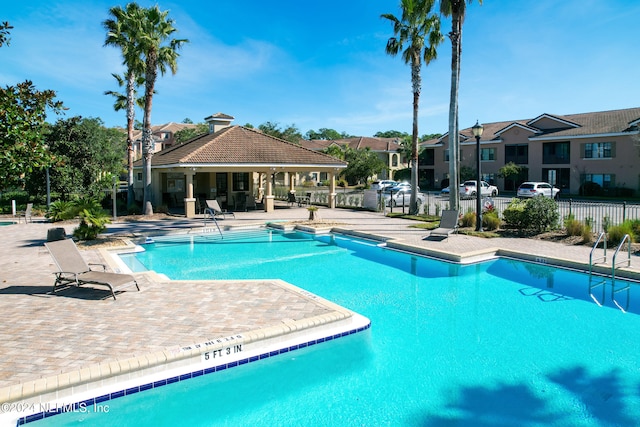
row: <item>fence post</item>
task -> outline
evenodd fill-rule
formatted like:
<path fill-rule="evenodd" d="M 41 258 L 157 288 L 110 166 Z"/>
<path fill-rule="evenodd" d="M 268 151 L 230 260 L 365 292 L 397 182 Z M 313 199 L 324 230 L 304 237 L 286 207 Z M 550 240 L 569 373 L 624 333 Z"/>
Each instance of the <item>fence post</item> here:
<path fill-rule="evenodd" d="M 572 200 L 570 197 L 569 202 L 569 217 L 571 217 L 572 213 Z"/>

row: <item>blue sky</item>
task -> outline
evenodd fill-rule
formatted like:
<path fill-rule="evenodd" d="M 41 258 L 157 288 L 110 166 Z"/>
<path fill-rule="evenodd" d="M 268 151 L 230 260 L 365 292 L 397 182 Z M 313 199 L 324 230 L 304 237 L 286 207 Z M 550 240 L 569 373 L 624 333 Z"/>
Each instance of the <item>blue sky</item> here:
<path fill-rule="evenodd" d="M 398 57 L 389 57 L 384 50 L 387 39 L 393 35 L 391 24 L 379 16 L 384 13 L 400 14 L 398 0 L 225 1 L 159 1 L 158 5 L 174 19 L 178 37 L 191 40 L 181 51 L 177 74 L 159 78 L 152 114 L 152 123 L 180 122 L 187 118 L 200 123 L 206 116 L 219 112 L 235 116 L 234 124 L 275 122 L 283 126 L 294 125 L 303 133 L 324 128 L 365 136 L 392 129 L 411 133 L 412 101 L 409 67 Z M 482 123 L 535 117 L 541 114 L 567 114 L 635 107 L 640 106 L 639 2 L 635 0 L 540 0 L 533 2 L 517 0 L 473 0 L 464 25 L 459 115 L 460 128 L 472 126 L 477 119 Z M 125 113 L 113 111 L 113 99 L 102 94 L 106 90 L 119 90 L 111 74 L 123 72 L 119 50 L 104 46 L 105 31 L 102 26 L 110 7 L 127 2 L 92 0 L 32 0 L 5 2 L 0 12 L 0 21 L 9 21 L 13 27 L 10 45 L 0 48 L 0 86 L 13 85 L 29 78 L 40 90 L 52 89 L 69 109 L 65 116 L 100 117 L 107 126 L 125 126 Z M 451 43 L 447 37 L 438 50 L 438 59 L 422 70 L 423 81 L 419 117 L 419 134 L 447 132 L 450 82 Z M 450 31 L 450 21 L 443 20 L 443 31 Z M 139 1 L 142 6 L 153 6 L 157 2 Z"/>

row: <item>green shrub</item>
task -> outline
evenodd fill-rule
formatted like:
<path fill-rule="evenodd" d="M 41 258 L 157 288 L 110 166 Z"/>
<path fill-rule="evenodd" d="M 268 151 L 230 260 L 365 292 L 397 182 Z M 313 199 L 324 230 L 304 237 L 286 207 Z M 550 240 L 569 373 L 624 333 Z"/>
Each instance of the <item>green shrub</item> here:
<path fill-rule="evenodd" d="M 586 224 L 584 224 L 582 228 L 582 234 L 581 232 L 582 242 L 586 244 L 593 242 L 593 233 L 590 225 Z"/>
<path fill-rule="evenodd" d="M 556 228 L 558 224 L 559 216 L 558 206 L 556 201 L 550 198 L 544 197 L 534 197 L 526 201 L 525 211 L 527 227 L 536 232 L 540 232 Z"/>
<path fill-rule="evenodd" d="M 613 247 L 621 243 L 625 235 L 625 234 L 629 234 L 632 243 L 635 241 L 635 237 L 633 234 L 633 230 L 632 226 L 631 221 L 626 221 L 619 225 L 610 225 L 607 230 L 607 239 Z"/>
<path fill-rule="evenodd" d="M 584 225 L 579 221 L 572 217 L 565 220 L 565 228 L 568 236 L 578 236 L 582 235 L 583 229 L 585 225 Z"/>
<path fill-rule="evenodd" d="M 133 202 L 127 206 L 127 213 L 130 215 L 141 215 L 142 213 L 142 209 L 140 205 L 135 202 Z"/>
<path fill-rule="evenodd" d="M 498 229 L 500 225 L 500 220 L 497 213 L 494 211 L 490 212 L 483 213 L 482 221 L 483 229 L 485 230 L 492 231 Z"/>
<path fill-rule="evenodd" d="M 522 229 L 526 229 L 526 218 L 525 209 L 527 201 L 518 199 L 513 199 L 506 208 L 503 213 L 503 217 L 506 224 L 510 228 Z"/>
<path fill-rule="evenodd" d="M 476 223 L 476 216 L 474 212 L 466 212 L 462 217 L 460 221 L 461 226 L 464 227 L 475 227 Z"/>
<path fill-rule="evenodd" d="M 51 203 L 48 211 L 46 217 L 50 219 L 55 222 L 60 221 L 74 219 L 77 215 L 77 210 L 74 203 L 69 201 L 58 200 Z"/>
<path fill-rule="evenodd" d="M 100 209 L 96 211 L 90 211 L 87 209 L 83 209 L 79 214 L 81 221 L 78 227 L 74 230 L 73 235 L 80 240 L 94 240 L 98 235 L 106 230 L 106 226 L 110 221 L 108 214 L 104 210 Z"/>

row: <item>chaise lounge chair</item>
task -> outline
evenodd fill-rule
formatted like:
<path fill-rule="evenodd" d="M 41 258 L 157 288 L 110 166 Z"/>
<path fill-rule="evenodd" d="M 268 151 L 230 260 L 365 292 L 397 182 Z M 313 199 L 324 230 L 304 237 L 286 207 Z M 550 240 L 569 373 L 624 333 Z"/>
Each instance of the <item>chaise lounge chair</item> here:
<path fill-rule="evenodd" d="M 106 267 L 102 264 L 87 264 L 77 247 L 71 238 L 44 243 L 53 258 L 55 263 L 60 271 L 55 273 L 56 277 L 52 293 L 55 293 L 59 287 L 82 286 L 88 284 L 99 285 L 108 287 L 115 301 L 115 292 L 131 286 L 135 286 L 139 292 L 140 289 L 136 280 L 132 275 L 106 272 Z M 92 271 L 90 265 L 102 265 L 103 271 Z"/>
<path fill-rule="evenodd" d="M 228 215 L 232 216 L 235 220 L 235 214 L 226 210 L 222 210 L 217 200 L 206 200 L 207 207 L 205 212 L 210 215 L 214 218 L 221 215 L 224 219 Z"/>
<path fill-rule="evenodd" d="M 430 235 L 427 237 L 440 237 L 447 238 L 452 233 L 457 232 L 458 228 L 458 211 L 454 210 L 444 210 L 442 213 L 441 219 L 439 227 L 431 231 Z"/>

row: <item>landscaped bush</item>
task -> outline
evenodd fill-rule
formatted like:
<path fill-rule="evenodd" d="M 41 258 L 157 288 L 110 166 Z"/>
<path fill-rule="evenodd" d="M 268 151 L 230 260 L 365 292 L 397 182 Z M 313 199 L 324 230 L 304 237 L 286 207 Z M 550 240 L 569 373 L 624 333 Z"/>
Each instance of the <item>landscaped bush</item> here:
<path fill-rule="evenodd" d="M 106 226 L 110 221 L 108 216 L 104 210 L 100 209 L 97 211 L 90 211 L 87 209 L 83 209 L 79 214 L 81 221 L 78 227 L 74 230 L 73 235 L 80 240 L 94 240 L 98 235 L 106 230 Z"/>
<path fill-rule="evenodd" d="M 497 212 L 493 211 L 483 213 L 482 221 L 483 229 L 488 231 L 492 231 L 498 229 L 500 225 L 500 220 L 498 216 Z"/>
<path fill-rule="evenodd" d="M 51 203 L 48 211 L 46 217 L 50 219 L 55 222 L 72 219 L 76 217 L 78 212 L 74 204 L 69 201 L 58 200 Z"/>
<path fill-rule="evenodd" d="M 463 227 L 475 227 L 476 223 L 476 214 L 473 212 L 469 211 L 463 215 L 460 221 L 460 225 Z"/>
<path fill-rule="evenodd" d="M 518 199 L 513 199 L 506 208 L 503 213 L 503 217 L 507 227 L 512 228 L 525 230 L 527 228 L 526 221 L 525 206 L 526 208 L 527 201 Z"/>
<path fill-rule="evenodd" d="M 559 217 L 558 205 L 556 201 L 550 198 L 544 197 L 535 197 L 527 200 L 525 207 L 526 222 L 529 229 L 539 232 L 557 228 Z"/>
<path fill-rule="evenodd" d="M 582 243 L 589 243 L 593 241 L 593 234 L 591 228 L 591 222 L 588 217 L 583 223 L 575 219 L 573 215 L 568 216 L 564 222 L 565 228 L 567 235 L 572 236 L 582 236 Z"/>
<path fill-rule="evenodd" d="M 626 233 L 630 235 L 631 242 L 635 242 L 635 238 L 631 221 L 625 221 L 619 225 L 612 225 L 608 227 L 607 232 L 607 239 L 613 247 L 621 243 Z"/>
<path fill-rule="evenodd" d="M 520 200 L 516 199 L 512 200 L 503 213 L 503 217 L 508 227 L 523 230 L 531 230 L 536 232 L 540 232 L 555 228 L 558 223 L 559 216 L 557 203 L 553 199 L 545 197 L 536 197 L 526 200 Z"/>

